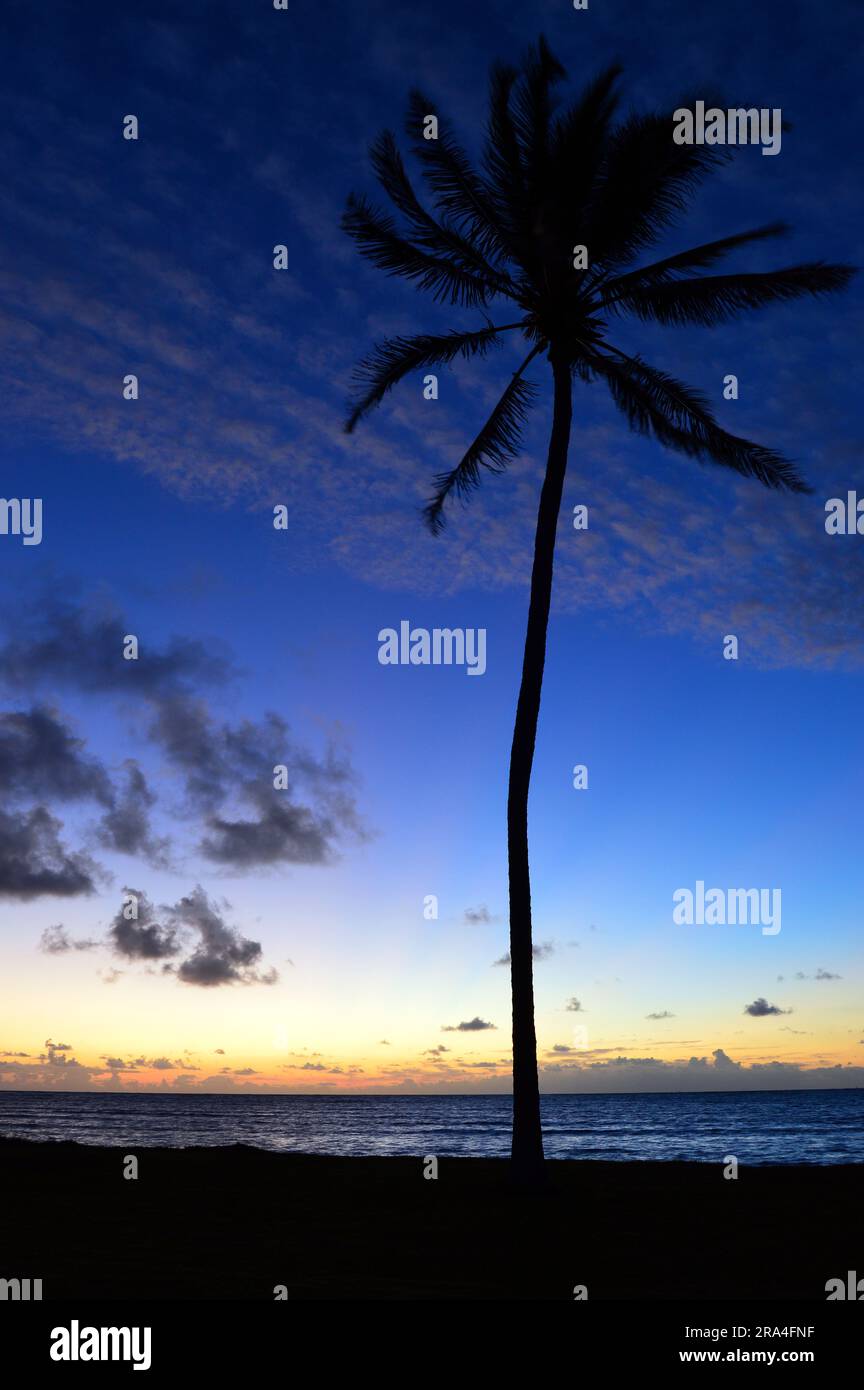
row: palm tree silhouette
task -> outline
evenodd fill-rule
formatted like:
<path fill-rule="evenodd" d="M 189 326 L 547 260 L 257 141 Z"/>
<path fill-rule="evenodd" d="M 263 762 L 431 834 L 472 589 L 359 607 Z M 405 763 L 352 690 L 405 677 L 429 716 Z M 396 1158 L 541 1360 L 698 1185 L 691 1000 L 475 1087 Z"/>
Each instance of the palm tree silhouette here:
<path fill-rule="evenodd" d="M 543 1157 L 533 1000 L 532 937 L 527 810 L 545 656 L 556 534 L 570 438 L 572 379 L 603 380 L 633 429 L 695 459 L 721 464 L 772 489 L 810 491 L 793 464 L 774 451 L 730 434 L 715 421 L 705 395 L 609 343 L 607 321 L 627 312 L 645 321 L 711 326 L 771 303 L 844 288 L 854 268 L 817 262 L 761 273 L 695 275 L 738 247 L 782 234 L 788 228 L 775 222 L 629 269 L 687 207 L 699 183 L 729 155 L 714 147 L 674 144 L 672 114 L 633 115 L 615 124 L 619 68 L 606 69 L 570 106 L 560 107 L 554 89 L 566 74 L 542 37 L 518 67 L 493 66 L 482 171 L 477 170 L 440 115 L 436 138 L 424 138 L 424 122 L 437 108 L 418 91 L 410 94 L 407 131 L 437 212 L 433 217 L 417 197 L 392 134 L 385 130 L 370 148 L 373 170 L 401 219 L 401 225 L 360 196 L 350 196 L 342 224 L 364 255 L 385 272 L 412 280 L 436 300 L 480 311 L 501 298 L 516 305 L 517 321 L 448 332 L 396 338 L 378 344 L 357 370 L 358 393 L 345 426 L 349 432 L 408 372 L 485 353 L 506 333 L 521 333 L 529 351 L 457 467 L 438 476 L 424 516 L 433 533 L 442 531 L 445 504 L 452 494 L 464 500 L 479 483 L 482 469 L 501 473 L 517 452 L 523 422 L 537 389 L 524 378 L 530 362 L 545 353 L 553 380 L 553 420 L 537 518 L 524 656 L 511 750 L 507 812 L 513 1029 L 513 1094 L 512 1172 L 519 1183 L 534 1185 L 543 1178 Z M 575 269 L 577 246 L 587 247 L 588 269 Z"/>

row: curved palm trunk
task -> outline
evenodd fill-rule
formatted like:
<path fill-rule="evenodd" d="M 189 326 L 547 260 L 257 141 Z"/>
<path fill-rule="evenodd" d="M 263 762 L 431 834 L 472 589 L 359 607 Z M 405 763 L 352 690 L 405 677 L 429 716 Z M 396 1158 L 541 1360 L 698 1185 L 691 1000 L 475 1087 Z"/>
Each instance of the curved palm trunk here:
<path fill-rule="evenodd" d="M 557 526 L 566 469 L 572 412 L 570 368 L 566 361 L 552 361 L 554 381 L 554 411 L 546 471 L 539 504 L 522 674 L 511 749 L 508 797 L 508 846 L 511 976 L 513 1023 L 513 1098 L 512 1173 L 519 1185 L 535 1186 L 542 1178 L 544 1168 L 534 1016 L 532 932 L 528 839 L 528 799 L 543 678 Z"/>

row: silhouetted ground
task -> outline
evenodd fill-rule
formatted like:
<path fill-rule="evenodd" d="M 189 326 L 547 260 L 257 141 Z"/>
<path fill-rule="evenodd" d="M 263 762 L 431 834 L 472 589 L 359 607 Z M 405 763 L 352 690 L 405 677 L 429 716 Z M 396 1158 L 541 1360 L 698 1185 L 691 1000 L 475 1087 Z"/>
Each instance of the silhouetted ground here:
<path fill-rule="evenodd" d="M 441 1158 L 438 1180 L 424 1180 L 421 1158 L 340 1158 L 274 1154 L 248 1148 L 138 1149 L 139 1179 L 123 1179 L 123 1150 L 0 1140 L 3 1209 L 0 1227 L 0 1277 L 43 1278 L 43 1298 L 273 1299 L 274 1285 L 286 1285 L 290 1299 L 572 1299 L 574 1285 L 587 1285 L 589 1299 L 825 1299 L 825 1282 L 859 1266 L 864 1256 L 864 1166 L 741 1168 L 737 1180 L 723 1180 L 721 1164 L 550 1162 L 551 1192 L 544 1197 L 521 1197 L 510 1191 L 505 1161 Z"/>

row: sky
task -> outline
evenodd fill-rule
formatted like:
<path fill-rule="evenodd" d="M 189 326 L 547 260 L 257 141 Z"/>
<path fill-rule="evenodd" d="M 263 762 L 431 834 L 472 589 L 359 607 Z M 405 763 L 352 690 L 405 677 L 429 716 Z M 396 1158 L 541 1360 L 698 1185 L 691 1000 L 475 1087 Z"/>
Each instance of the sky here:
<path fill-rule="evenodd" d="M 338 224 L 349 191 L 374 193 L 366 150 L 382 128 L 401 133 L 409 89 L 420 86 L 477 152 L 490 63 L 515 60 L 544 31 L 576 89 L 613 60 L 623 64 L 624 108 L 673 110 L 688 94 L 781 110 L 787 125 L 777 157 L 739 148 L 656 255 L 782 219 L 790 235 L 737 253 L 735 269 L 817 260 L 855 262 L 859 243 L 862 24 L 858 4 L 593 0 L 585 12 L 561 0 L 524 4 L 267 3 L 11 4 L 3 13 L 0 143 L 5 203 L 0 289 L 2 496 L 42 499 L 42 543 L 0 534 L 0 1088 L 15 1089 L 354 1092 L 506 1092 L 510 1067 L 505 822 L 507 763 L 521 660 L 532 538 L 551 410 L 546 364 L 531 370 L 540 392 L 518 456 L 433 538 L 419 519 L 435 476 L 456 464 L 517 363 L 512 349 L 440 370 L 436 401 L 413 375 L 350 437 L 342 429 L 355 363 L 382 337 L 477 323 L 363 262 Z M 864 538 L 825 533 L 825 500 L 859 489 L 861 283 L 838 297 L 781 305 L 711 330 L 616 323 L 616 343 L 706 391 L 722 424 L 794 457 L 814 489 L 810 496 L 781 495 L 633 435 L 600 384 L 577 383 L 530 816 L 537 1030 L 542 1089 L 553 1092 L 864 1085 L 860 849 Z M 486 630 L 486 668 L 381 665 L 378 633 L 401 625 Z M 781 928 L 675 923 L 672 894 L 698 886 L 780 890 Z M 722 398 L 727 373 L 739 377 L 739 399 Z M 138 376 L 138 400 L 123 399 L 126 375 Z M 723 659 L 726 635 L 738 637 L 738 660 Z M 588 506 L 588 530 L 571 525 L 577 505 Z M 138 140 L 122 138 L 127 115 L 138 117 Z M 574 789 L 574 766 L 588 767 L 588 788 Z"/>

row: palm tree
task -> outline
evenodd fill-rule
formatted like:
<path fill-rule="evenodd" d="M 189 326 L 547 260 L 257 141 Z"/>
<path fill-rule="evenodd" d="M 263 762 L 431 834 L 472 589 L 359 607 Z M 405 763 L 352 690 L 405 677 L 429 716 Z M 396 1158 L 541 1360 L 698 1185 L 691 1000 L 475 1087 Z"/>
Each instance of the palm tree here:
<path fill-rule="evenodd" d="M 560 106 L 554 89 L 566 74 L 542 37 L 518 69 L 497 63 L 492 72 L 482 169 L 476 169 L 442 117 L 435 138 L 425 138 L 424 121 L 437 107 L 418 91 L 411 94 L 406 128 L 436 211 L 432 215 L 417 196 L 392 133 L 384 131 L 371 147 L 371 163 L 401 223 L 360 196 L 350 196 L 342 224 L 363 255 L 388 273 L 412 280 L 439 301 L 484 312 L 497 300 L 511 301 L 513 322 L 495 323 L 485 312 L 481 326 L 383 341 L 359 366 L 358 392 L 345 427 L 349 432 L 409 372 L 487 353 L 506 334 L 521 334 L 527 353 L 457 467 L 438 476 L 424 516 L 433 533 L 443 530 L 447 499 L 468 497 L 484 470 L 501 473 L 518 450 L 521 426 L 538 389 L 524 378 L 528 366 L 543 353 L 551 369 L 553 393 L 552 427 L 539 502 L 522 673 L 511 750 L 507 812 L 513 1029 L 513 1174 L 520 1183 L 534 1186 L 543 1176 L 543 1155 L 533 1002 L 532 937 L 527 810 L 544 666 L 557 525 L 568 456 L 573 378 L 604 381 L 631 428 L 694 459 L 716 463 L 777 490 L 810 491 L 792 463 L 774 451 L 730 434 L 717 423 L 703 394 L 608 341 L 609 323 L 622 313 L 665 324 L 719 325 L 739 313 L 800 296 L 840 290 L 854 273 L 851 267 L 818 262 L 758 273 L 697 275 L 738 247 L 781 235 L 787 228 L 777 221 L 641 265 L 642 255 L 687 206 L 701 181 L 729 155 L 711 146 L 674 144 L 672 114 L 632 115 L 616 123 L 618 67 L 602 72 L 570 106 Z M 575 269 L 577 245 L 588 249 L 588 269 Z"/>

